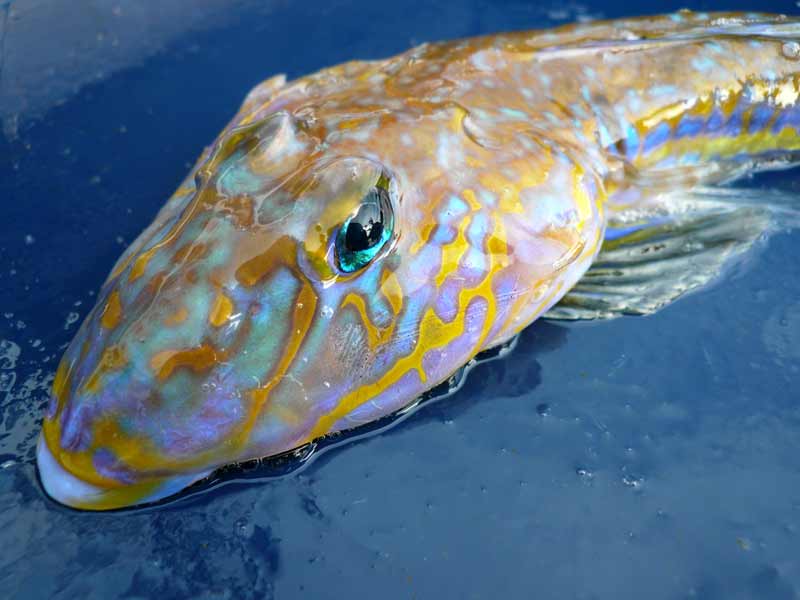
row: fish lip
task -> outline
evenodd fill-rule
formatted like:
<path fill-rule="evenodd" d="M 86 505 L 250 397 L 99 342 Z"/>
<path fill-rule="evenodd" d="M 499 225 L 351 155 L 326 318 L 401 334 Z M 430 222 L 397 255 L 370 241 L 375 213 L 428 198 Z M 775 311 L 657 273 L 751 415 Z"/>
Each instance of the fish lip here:
<path fill-rule="evenodd" d="M 75 509 L 95 511 L 130 509 L 162 500 L 174 496 L 193 483 L 208 476 L 212 471 L 175 476 L 151 483 L 123 487 L 121 495 L 118 490 L 96 486 L 77 477 L 65 469 L 51 451 L 42 433 L 38 439 L 36 456 L 38 473 L 43 488 L 48 497 L 60 504 Z"/>
<path fill-rule="evenodd" d="M 104 490 L 98 487 L 81 480 L 70 473 L 61 466 L 49 448 L 43 434 L 38 438 L 36 457 L 39 477 L 45 492 L 52 499 L 67 506 L 74 506 L 98 500 L 102 497 Z"/>

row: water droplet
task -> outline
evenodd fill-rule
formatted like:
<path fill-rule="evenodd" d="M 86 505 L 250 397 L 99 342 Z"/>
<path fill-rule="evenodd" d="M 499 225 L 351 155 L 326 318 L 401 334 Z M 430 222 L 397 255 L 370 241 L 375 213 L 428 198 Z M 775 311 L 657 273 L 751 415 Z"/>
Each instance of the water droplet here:
<path fill-rule="evenodd" d="M 746 538 L 742 538 L 740 537 L 738 538 L 737 539 L 737 543 L 741 549 L 745 551 L 749 551 L 751 549 L 751 545 L 750 541 Z"/>
<path fill-rule="evenodd" d="M 72 311 L 68 313 L 65 322 L 64 329 L 69 329 L 81 316 L 76 312 Z"/>
<path fill-rule="evenodd" d="M 642 486 L 644 481 L 643 478 L 631 475 L 626 475 L 621 479 L 625 485 L 634 489 L 640 489 Z"/>
<path fill-rule="evenodd" d="M 793 41 L 788 41 L 783 44 L 781 50 L 784 57 L 791 60 L 798 60 L 800 57 L 800 43 Z"/>
<path fill-rule="evenodd" d="M 321 313 L 324 318 L 329 319 L 333 317 L 334 311 L 332 307 L 326 305 L 322 307 Z"/>
<path fill-rule="evenodd" d="M 324 381 L 323 384 L 326 388 L 330 388 L 331 387 L 329 382 L 328 381 Z"/>
<path fill-rule="evenodd" d="M 26 245 L 31 245 L 35 243 L 35 239 L 33 235 L 30 234 L 26 234 L 24 240 Z"/>
<path fill-rule="evenodd" d="M 235 531 L 238 536 L 244 538 L 249 538 L 253 536 L 254 530 L 254 526 L 246 519 L 242 518 L 235 522 Z"/>
<path fill-rule="evenodd" d="M 11 372 L 5 371 L 0 373 L 0 392 L 6 392 L 10 391 L 13 387 L 16 379 L 16 373 L 12 371 Z"/>
<path fill-rule="evenodd" d="M 17 359 L 19 358 L 20 352 L 20 347 L 15 343 L 9 340 L 0 340 L 0 369 L 7 370 L 15 368 Z"/>

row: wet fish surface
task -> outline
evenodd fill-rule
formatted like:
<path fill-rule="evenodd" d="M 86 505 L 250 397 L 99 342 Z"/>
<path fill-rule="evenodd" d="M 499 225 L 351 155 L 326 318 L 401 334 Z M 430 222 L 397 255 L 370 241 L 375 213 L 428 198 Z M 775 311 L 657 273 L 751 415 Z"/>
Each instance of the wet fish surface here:
<path fill-rule="evenodd" d="M 423 45 L 388 60 L 346 63 L 291 82 L 278 75 L 257 86 L 155 219 L 120 258 L 59 366 L 37 449 L 39 475 L 50 497 L 80 509 L 105 510 L 153 502 L 173 495 L 225 465 L 276 455 L 398 412 L 452 376 L 479 353 L 505 345 L 537 318 L 588 319 L 650 313 L 712 280 L 777 223 L 793 219 L 791 199 L 723 185 L 755 171 L 793 165 L 800 146 L 800 19 L 764 14 L 705 14 L 683 11 L 672 15 L 581 24 L 546 31 L 509 33 Z"/>

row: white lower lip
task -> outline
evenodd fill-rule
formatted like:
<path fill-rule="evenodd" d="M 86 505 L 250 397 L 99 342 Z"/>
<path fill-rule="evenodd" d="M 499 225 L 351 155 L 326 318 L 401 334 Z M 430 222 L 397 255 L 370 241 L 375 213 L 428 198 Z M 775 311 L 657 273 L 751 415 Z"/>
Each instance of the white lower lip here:
<path fill-rule="evenodd" d="M 46 493 L 54 500 L 67 506 L 85 509 L 94 505 L 102 506 L 103 497 L 107 490 L 93 485 L 76 477 L 64 469 L 53 455 L 41 434 L 37 446 L 37 463 L 41 481 Z M 182 475 L 167 479 L 147 496 L 138 499 L 137 504 L 143 504 L 157 501 L 177 493 L 197 481 L 209 475 L 211 470 L 199 473 Z M 125 508 L 130 506 L 120 505 L 108 508 Z"/>
<path fill-rule="evenodd" d="M 70 506 L 83 505 L 101 497 L 104 490 L 79 479 L 65 470 L 58 462 L 52 454 L 42 434 L 40 435 L 37 446 L 37 463 L 41 480 L 46 493 L 57 502 Z"/>

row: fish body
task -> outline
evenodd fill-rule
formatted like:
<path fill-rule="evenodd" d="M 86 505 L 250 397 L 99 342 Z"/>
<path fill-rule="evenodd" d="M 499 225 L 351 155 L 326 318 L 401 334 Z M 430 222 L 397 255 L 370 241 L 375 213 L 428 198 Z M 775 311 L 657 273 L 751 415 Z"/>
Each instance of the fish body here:
<path fill-rule="evenodd" d="M 259 85 L 154 220 L 120 258 L 58 368 L 38 447 L 38 464 L 44 487 L 52 497 L 73 507 L 100 510 L 150 502 L 169 496 L 224 465 L 277 454 L 399 411 L 452 374 L 480 352 L 508 341 L 573 290 L 599 255 L 614 216 L 648 205 L 657 194 L 725 180 L 790 157 L 800 148 L 800 21 L 779 16 L 681 13 L 675 15 L 583 24 L 541 32 L 520 32 L 423 45 L 388 60 L 346 63 L 288 83 L 281 75 Z"/>

